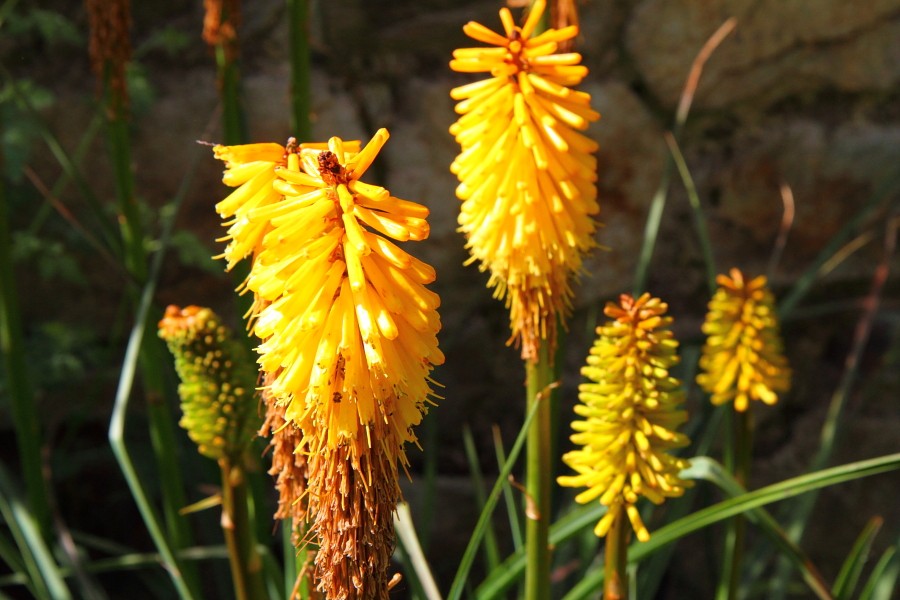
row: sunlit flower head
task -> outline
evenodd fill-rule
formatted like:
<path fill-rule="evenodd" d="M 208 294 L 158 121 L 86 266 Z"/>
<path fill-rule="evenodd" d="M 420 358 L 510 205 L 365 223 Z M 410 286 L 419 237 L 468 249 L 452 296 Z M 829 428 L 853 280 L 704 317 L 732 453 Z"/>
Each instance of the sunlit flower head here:
<path fill-rule="evenodd" d="M 164 318 L 159 323 L 159 334 L 166 342 L 175 359 L 175 365 L 181 382 L 178 389 L 183 413 L 180 423 L 198 447 L 200 453 L 210 458 L 236 460 L 255 436 L 260 421 L 257 415 L 258 402 L 255 395 L 257 373 L 249 351 L 233 337 L 231 332 L 211 309 L 191 306 L 181 309 L 173 305 L 167 308 Z"/>
<path fill-rule="evenodd" d="M 709 304 L 709 309 L 702 331 L 708 336 L 700 361 L 701 374 L 697 377 L 698 384 L 711 395 L 711 401 L 717 405 L 733 401 L 735 410 L 743 412 L 749 407 L 750 401 L 758 400 L 770 405 L 776 404 L 779 394 L 784 394 L 790 389 L 791 371 L 784 353 L 774 300 L 763 275 L 747 281 L 739 269 L 731 269 L 730 276 L 722 275 L 717 276 L 718 288 Z"/>
<path fill-rule="evenodd" d="M 504 33 L 497 33 L 478 23 L 469 21 L 463 29 L 468 36 L 491 47 L 456 49 L 449 67 L 463 73 L 490 73 L 490 78 L 458 87 L 450 91 L 460 118 L 450 129 L 462 149 L 450 169 L 461 181 L 456 191 L 462 202 L 459 222 L 474 260 L 491 273 L 489 284 L 510 308 L 512 340 L 521 345 L 523 357 L 534 360 L 542 339 L 555 343 L 556 318 L 568 315 L 572 294 L 569 280 L 580 273 L 584 253 L 592 247 L 596 224 L 592 216 L 599 212 L 596 190 L 596 143 L 581 133 L 600 115 L 590 107 L 590 95 L 570 88 L 580 83 L 588 71 L 577 53 L 556 54 L 558 45 L 577 36 L 577 25 L 533 35 L 545 7 L 545 1 L 537 0 L 522 27 L 516 25 L 508 8 L 499 11 Z"/>
<path fill-rule="evenodd" d="M 669 329 L 672 319 L 666 315 L 667 304 L 645 293 L 636 300 L 627 295 L 621 295 L 619 304 L 608 303 L 604 312 L 612 320 L 597 329 L 598 337 L 581 372 L 590 381 L 579 386 L 579 403 L 574 411 L 584 419 L 571 423 L 575 432 L 570 439 L 581 448 L 564 454 L 563 461 L 577 473 L 557 478 L 561 486 L 588 488 L 575 498 L 578 503 L 587 503 L 597 499 L 609 509 L 594 529 L 597 536 L 604 536 L 616 520 L 627 516 L 638 538 L 645 542 L 650 536 L 640 517 L 636 504 L 641 495 L 658 505 L 666 498 L 681 496 L 689 483 L 679 478 L 679 472 L 688 466 L 687 461 L 670 455 L 670 450 L 688 445 L 689 440 L 676 430 L 688 417 L 679 407 L 685 397 L 679 380 L 670 375 L 669 369 L 678 362 L 677 343 Z"/>
<path fill-rule="evenodd" d="M 216 148 L 216 155 L 229 163 L 225 182 L 242 186 L 216 208 L 230 219 L 228 259 L 254 255 L 246 286 L 256 297 L 251 329 L 262 341 L 258 349 L 260 367 L 266 374 L 265 394 L 284 409 L 283 418 L 297 426 L 302 435 L 299 445 L 308 454 L 309 502 L 320 549 L 316 560 L 318 584 L 331 598 L 357 594 L 384 581 L 383 571 L 388 568 L 393 532 L 391 514 L 400 495 L 397 479 L 398 463 L 406 467 L 405 443 L 417 441 L 414 432 L 433 396 L 429 375 L 434 366 L 443 362 L 437 339 L 439 297 L 424 286 L 435 279 L 434 269 L 403 251 L 394 241 L 423 240 L 429 235 L 426 207 L 391 195 L 386 189 L 360 181 L 389 136 L 382 128 L 365 147 L 333 137 L 327 144 Z"/>

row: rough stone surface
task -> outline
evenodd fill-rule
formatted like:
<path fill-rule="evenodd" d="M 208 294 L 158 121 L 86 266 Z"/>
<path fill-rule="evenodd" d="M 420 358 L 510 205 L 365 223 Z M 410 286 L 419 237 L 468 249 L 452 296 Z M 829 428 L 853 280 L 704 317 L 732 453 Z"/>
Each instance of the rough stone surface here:
<path fill-rule="evenodd" d="M 638 3 L 628 24 L 626 43 L 642 77 L 665 106 L 674 107 L 682 89 L 684 76 L 706 39 L 730 16 L 738 19 L 736 32 L 723 42 L 708 65 L 698 94 L 697 106 L 719 108 L 746 102 L 760 109 L 787 97 L 830 88 L 846 92 L 887 91 L 893 89 L 900 77 L 900 44 L 896 43 L 900 26 L 900 3 L 896 0 L 876 0 L 860 3 L 850 3 L 839 0 L 810 3 L 800 0 L 716 0 L 705 2 L 686 0 L 648 0 Z"/>

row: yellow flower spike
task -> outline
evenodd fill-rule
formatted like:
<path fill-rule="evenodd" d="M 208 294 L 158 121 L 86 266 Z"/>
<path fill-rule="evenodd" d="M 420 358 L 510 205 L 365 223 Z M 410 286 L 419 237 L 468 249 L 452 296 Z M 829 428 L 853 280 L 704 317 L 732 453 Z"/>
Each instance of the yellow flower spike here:
<path fill-rule="evenodd" d="M 559 45 L 576 36 L 579 28 L 550 29 L 534 37 L 533 33 L 546 8 L 546 1 L 535 1 L 522 26 L 517 27 L 509 8 L 500 9 L 502 35 L 472 21 L 462 28 L 469 37 L 492 46 L 456 49 L 449 67 L 457 72 L 490 74 L 490 78 L 457 87 L 450 92 L 460 117 L 450 130 L 462 150 L 450 168 L 460 181 L 456 194 L 462 202 L 459 223 L 474 261 L 491 273 L 489 284 L 497 298 L 505 300 L 510 312 L 511 342 L 520 347 L 523 359 L 535 361 L 540 343 L 555 344 L 557 319 L 569 314 L 572 295 L 570 279 L 580 274 L 583 255 L 592 247 L 597 215 L 595 143 L 579 132 L 600 116 L 589 107 L 590 95 L 570 89 L 588 73 L 577 53 L 555 54 Z"/>
<path fill-rule="evenodd" d="M 618 304 L 608 303 L 604 312 L 612 320 L 597 328 L 598 337 L 581 372 L 590 381 L 579 386 L 579 403 L 574 412 L 585 419 L 572 422 L 575 432 L 570 439 L 581 447 L 565 454 L 562 460 L 578 474 L 558 477 L 559 485 L 588 488 L 576 496 L 576 502 L 585 503 L 597 500 L 608 507 L 608 512 L 594 530 L 601 538 L 609 531 L 616 519 L 627 517 L 640 541 L 649 540 L 649 533 L 640 518 L 635 504 L 641 496 L 658 505 L 666 498 L 681 496 L 691 482 L 680 479 L 679 472 L 688 466 L 688 461 L 670 455 L 670 450 L 688 445 L 689 439 L 673 430 L 686 421 L 686 413 L 678 407 L 685 399 L 680 382 L 669 374 L 669 369 L 678 362 L 677 343 L 669 329 L 672 319 L 665 315 L 668 306 L 657 298 L 644 294 L 636 300 L 628 295 L 622 295 Z"/>
<path fill-rule="evenodd" d="M 767 286 L 766 278 L 762 276 L 747 281 L 739 269 L 732 269 L 728 275 L 718 275 L 717 282 L 719 286 L 710 303 L 703 330 L 708 336 L 700 361 L 701 372 L 697 377 L 698 384 L 711 395 L 711 400 L 716 406 L 733 400 L 735 410 L 742 412 L 747 410 L 751 401 L 761 401 L 771 406 L 790 388 L 791 371 L 784 353 L 773 297 Z"/>
<path fill-rule="evenodd" d="M 267 144 L 254 151 L 243 147 L 220 148 L 216 155 L 229 160 L 229 170 L 245 168 L 243 186 L 257 178 L 254 189 L 228 197 L 226 215 L 258 234 L 250 241 L 238 237 L 243 230 L 233 232 L 230 242 L 247 253 L 230 252 L 229 259 L 254 256 L 245 287 L 258 296 L 251 330 L 264 340 L 257 349 L 265 377 L 264 395 L 283 409 L 283 419 L 298 431 L 309 477 L 307 504 L 320 550 L 316 560 L 316 581 L 328 597 L 386 597 L 387 573 L 393 537 L 392 512 L 399 499 L 398 464 L 406 465 L 405 444 L 417 442 L 414 431 L 434 396 L 429 373 L 444 359 L 437 347 L 439 298 L 424 286 L 434 280 L 434 270 L 389 241 L 421 240 L 428 236 L 427 208 L 395 197 L 383 188 L 359 181 L 389 136 L 381 129 L 366 146 L 332 137 L 327 144 L 288 144 L 278 161 Z M 264 192 L 266 202 L 250 203 Z M 253 162 L 263 163 L 251 169 L 242 166 Z"/>

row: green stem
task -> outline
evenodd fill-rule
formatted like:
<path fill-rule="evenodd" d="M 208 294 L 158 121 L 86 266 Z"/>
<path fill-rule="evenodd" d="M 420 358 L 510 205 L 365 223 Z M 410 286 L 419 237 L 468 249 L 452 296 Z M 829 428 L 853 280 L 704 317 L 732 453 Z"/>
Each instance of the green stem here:
<path fill-rule="evenodd" d="M 223 126 L 224 144 L 229 145 L 245 144 L 246 138 L 244 118 L 240 102 L 240 76 L 238 67 L 234 59 L 230 59 L 226 49 L 223 44 L 218 44 L 215 51 L 218 75 L 218 81 L 223 110 Z"/>
<path fill-rule="evenodd" d="M 622 600 L 628 597 L 627 557 L 628 539 L 628 522 L 623 512 L 613 522 L 606 536 L 605 553 L 604 600 Z"/>
<path fill-rule="evenodd" d="M 552 414 L 549 387 L 552 382 L 552 366 L 546 342 L 540 345 L 536 362 L 526 361 L 526 407 L 529 412 L 537 405 L 535 417 L 529 428 L 526 449 L 526 488 L 528 505 L 526 511 L 526 554 L 527 560 L 525 590 L 525 600 L 544 600 L 550 597 L 550 567 L 549 524 L 551 516 L 551 477 L 552 469 L 550 451 Z"/>
<path fill-rule="evenodd" d="M 297 580 L 299 574 L 298 557 L 298 552 L 293 543 L 293 531 L 295 526 L 292 518 L 287 518 L 281 521 L 282 545 L 282 555 L 284 567 L 283 575 L 284 579 L 283 584 L 288 593 L 292 590 Z"/>
<path fill-rule="evenodd" d="M 725 541 L 723 571 L 717 592 L 717 597 L 721 600 L 737 598 L 741 575 L 741 568 L 744 552 L 744 543 L 746 532 L 746 519 L 741 515 L 737 515 L 729 521 Z M 733 433 L 732 437 L 733 451 L 733 465 L 732 469 L 735 480 L 746 489 L 749 478 L 752 444 L 752 418 L 749 411 L 735 412 L 732 416 Z"/>
<path fill-rule="evenodd" d="M 309 0 L 287 0 L 289 31 L 289 46 L 291 70 L 291 112 L 293 132 L 300 142 L 311 139 L 311 129 L 309 117 L 311 109 L 311 94 L 309 32 Z"/>
<path fill-rule="evenodd" d="M 237 600 L 261 600 L 266 597 L 261 558 L 256 549 L 256 540 L 249 514 L 248 505 L 249 498 L 245 470 L 237 463 L 233 463 L 227 459 L 219 460 L 222 480 L 222 526 L 228 550 L 234 588 Z"/>
<path fill-rule="evenodd" d="M 0 179 L 0 351 L 3 359 L 7 388 L 15 430 L 20 462 L 25 481 L 27 499 L 41 534 L 47 540 L 50 530 L 51 516 L 47 486 L 43 476 L 41 453 L 41 436 L 39 419 L 33 391 L 28 378 L 23 335 L 12 265 L 9 217 L 4 185 Z M 0 155 L 0 173 L 4 163 Z"/>

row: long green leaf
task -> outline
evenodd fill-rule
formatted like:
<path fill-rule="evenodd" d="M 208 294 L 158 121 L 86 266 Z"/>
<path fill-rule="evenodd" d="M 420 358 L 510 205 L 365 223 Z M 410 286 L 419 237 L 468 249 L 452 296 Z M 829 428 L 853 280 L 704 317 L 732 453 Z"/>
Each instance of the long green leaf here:
<path fill-rule="evenodd" d="M 641 249 L 638 259 L 634 281 L 633 293 L 636 297 L 645 290 L 650 265 L 653 255 L 667 198 L 673 167 L 671 156 L 667 153 L 660 182 L 653 196 L 645 225 Z"/>
<path fill-rule="evenodd" d="M 523 546 L 521 525 L 519 515 L 519 511 L 514 498 L 512 486 L 507 481 L 503 487 L 504 503 L 505 503 L 514 550 L 519 551 Z M 497 464 L 498 469 L 501 469 L 506 458 L 499 427 L 494 425 L 492 429 L 492 433 Z"/>
<path fill-rule="evenodd" d="M 193 179 L 199 155 L 198 151 L 172 203 L 161 212 L 163 224 L 159 251 L 153 256 L 148 276 L 139 299 L 135 316 L 135 321 L 130 334 L 121 370 L 108 432 L 110 444 L 146 526 L 180 598 L 187 599 L 195 597 L 182 575 L 180 560 L 171 547 L 155 510 L 151 504 L 126 446 L 124 433 L 126 417 L 140 352 L 144 337 L 150 307 L 178 210 Z"/>
<path fill-rule="evenodd" d="M 629 562 L 638 562 L 663 547 L 693 532 L 741 513 L 772 503 L 825 487 L 869 476 L 887 472 L 900 468 L 900 453 L 843 465 L 792 478 L 721 502 L 691 514 L 654 532 L 648 542 L 634 544 L 629 550 Z M 601 570 L 584 579 L 565 596 L 563 600 L 576 600 L 595 597 L 603 582 L 603 574 Z"/>
<path fill-rule="evenodd" d="M 832 589 L 835 600 L 850 600 L 857 586 L 866 562 L 869 557 L 874 540 L 884 522 L 882 518 L 878 516 L 871 518 L 855 542 L 843 564 L 836 579 Z"/>
<path fill-rule="evenodd" d="M 421 547 L 415 529 L 410 508 L 406 502 L 402 502 L 397 507 L 394 521 L 399 541 L 405 554 L 409 561 L 414 578 L 412 583 L 416 586 L 420 598 L 427 600 L 441 600 L 441 596 Z"/>
<path fill-rule="evenodd" d="M 863 353 L 868 343 L 884 285 L 886 281 L 896 242 L 897 228 L 893 221 L 889 221 L 885 235 L 884 250 L 882 259 L 874 275 L 872 285 L 865 304 L 865 310 L 859 319 L 854 332 L 851 347 L 841 379 L 831 398 L 826 418 L 821 430 L 819 446 L 811 462 L 810 470 L 818 470 L 828 465 L 841 434 L 842 415 L 858 376 Z M 802 537 L 818 494 L 812 494 L 800 498 L 790 506 L 784 528 L 792 541 L 798 542 Z M 776 568 L 776 574 L 772 579 L 770 596 L 775 600 L 779 600 L 785 597 L 787 587 L 789 566 L 781 559 Z"/>
<path fill-rule="evenodd" d="M 146 285 L 138 308 L 136 321 L 130 336 L 120 374 L 119 382 L 108 434 L 110 444 L 146 526 L 159 552 L 162 562 L 171 578 L 180 598 L 187 600 L 194 597 L 183 579 L 179 561 L 176 557 L 160 524 L 160 520 L 145 491 L 126 446 L 124 437 L 125 419 L 133 385 L 138 357 L 145 331 L 145 325 L 155 287 L 155 278 L 151 278 Z"/>
<path fill-rule="evenodd" d="M 549 536 L 550 544 L 555 547 L 576 536 L 587 528 L 592 528 L 606 513 L 606 507 L 598 503 L 593 503 L 586 506 L 579 506 L 561 518 L 551 526 Z M 479 585 L 475 592 L 475 597 L 484 600 L 503 597 L 505 593 L 515 582 L 521 578 L 525 568 L 525 554 L 523 549 L 510 556 Z"/>
<path fill-rule="evenodd" d="M 485 497 L 483 476 L 480 468 L 478 455 L 469 425 L 465 425 L 463 429 L 463 444 L 469 468 L 471 481 L 473 488 L 478 511 L 484 510 L 486 501 Z M 497 539 L 492 520 L 489 520 L 483 542 L 486 567 L 488 572 L 497 567 L 500 561 Z"/>
<path fill-rule="evenodd" d="M 29 380 L 22 323 L 13 269 L 11 251 L 12 247 L 9 208 L 5 192 L 5 182 L 0 179 L 0 357 L 5 377 L 10 411 L 12 415 L 20 465 L 24 478 L 26 494 L 39 530 L 44 537 L 49 539 L 51 513 L 47 486 L 44 479 L 41 455 L 41 428 L 33 389 Z M 2 147 L 0 148 L 0 173 L 3 165 Z"/>
<path fill-rule="evenodd" d="M 888 548 L 875 566 L 865 586 L 859 596 L 859 600 L 889 600 L 895 597 L 896 582 L 900 573 L 900 556 L 896 545 Z"/>
<path fill-rule="evenodd" d="M 35 594 L 39 598 L 46 598 L 50 600 L 70 600 L 72 596 L 49 549 L 46 545 L 34 516 L 13 485 L 4 467 L 0 464 L 0 513 L 9 528 L 19 550 Z"/>
<path fill-rule="evenodd" d="M 711 297 L 715 292 L 717 270 L 713 250 L 706 223 L 706 219 L 692 176 L 674 135 L 667 133 L 665 137 L 675 164 L 685 187 L 692 210 L 697 236 L 699 240 L 706 270 L 708 288 Z"/>
<path fill-rule="evenodd" d="M 824 600 L 830 600 L 832 596 L 824 580 L 809 558 L 795 543 L 791 541 L 775 519 L 764 509 L 760 508 L 749 511 L 746 516 L 767 535 L 790 561 L 793 566 L 800 572 L 814 594 Z M 706 480 L 714 484 L 732 497 L 739 497 L 747 492 L 722 465 L 709 457 L 698 457 L 692 460 L 691 467 L 682 473 L 683 477 Z"/>
<path fill-rule="evenodd" d="M 507 479 L 521 451 L 526 439 L 529 426 L 537 413 L 540 403 L 536 401 L 529 411 L 507 459 L 487 499 L 485 506 L 480 515 L 464 553 L 448 595 L 448 600 L 457 600 L 461 597 L 474 559 L 499 498 L 504 483 Z"/>

